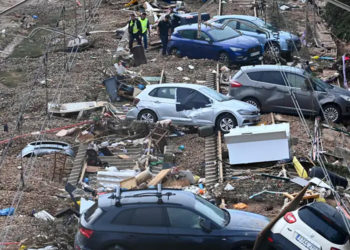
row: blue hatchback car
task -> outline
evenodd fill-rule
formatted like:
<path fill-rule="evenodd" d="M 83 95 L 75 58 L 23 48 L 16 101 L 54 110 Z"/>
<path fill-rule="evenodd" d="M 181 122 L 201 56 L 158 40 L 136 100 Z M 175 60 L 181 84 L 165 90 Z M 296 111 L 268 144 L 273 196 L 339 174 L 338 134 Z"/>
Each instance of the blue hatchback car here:
<path fill-rule="evenodd" d="M 204 58 L 218 60 L 225 64 L 250 64 L 259 62 L 261 60 L 263 52 L 263 48 L 257 39 L 244 35 L 227 26 L 215 25 L 201 25 L 201 31 L 199 39 L 198 36 L 198 24 L 192 24 L 190 25 L 185 25 L 177 27 L 174 31 L 168 44 L 168 50 L 169 54 L 184 56 L 191 58 Z"/>
<path fill-rule="evenodd" d="M 275 52 L 279 53 L 287 58 L 291 57 L 292 52 L 296 50 L 300 50 L 301 46 L 301 42 L 298 36 L 285 31 L 278 31 L 275 27 L 259 18 L 253 16 L 241 15 L 226 15 L 222 16 L 214 16 L 208 23 L 216 23 L 221 24 L 225 23 L 232 28 L 237 30 L 248 36 L 253 37 L 258 39 L 264 47 L 265 50 L 272 48 Z M 261 31 L 267 31 L 267 34 Z M 268 35 L 268 37 L 265 36 Z"/>

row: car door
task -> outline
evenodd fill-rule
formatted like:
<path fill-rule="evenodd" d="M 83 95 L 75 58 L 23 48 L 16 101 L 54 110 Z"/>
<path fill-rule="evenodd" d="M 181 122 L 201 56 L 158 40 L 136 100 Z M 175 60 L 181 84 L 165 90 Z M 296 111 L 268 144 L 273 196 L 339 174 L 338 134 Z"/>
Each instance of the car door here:
<path fill-rule="evenodd" d="M 196 44 L 195 40 L 197 32 L 196 30 L 180 30 L 179 32 L 182 38 L 183 38 L 181 41 L 181 45 L 178 49 L 180 50 L 182 56 L 186 56 L 191 58 L 195 58 L 196 53 L 195 44 Z"/>
<path fill-rule="evenodd" d="M 172 243 L 171 247 L 166 249 L 173 250 L 204 250 L 223 249 L 221 250 L 229 249 L 226 243 L 226 238 L 222 236 L 219 229 L 214 229 L 209 232 L 205 232 L 200 225 L 200 220 L 206 220 L 206 218 L 196 212 L 184 207 L 172 207 L 166 207 L 168 221 L 169 225 L 169 238 Z"/>
<path fill-rule="evenodd" d="M 237 29 L 243 33 L 245 35 L 256 38 L 260 43 L 264 45 L 266 41 L 266 34 L 262 33 L 261 34 L 258 30 L 259 27 L 252 23 L 247 21 L 241 21 L 237 22 Z"/>
<path fill-rule="evenodd" d="M 176 105 L 175 93 L 176 95 L 176 88 L 174 87 L 157 87 L 149 93 L 148 103 L 149 107 L 144 107 L 155 111 L 157 115 L 159 120 L 169 119 L 174 120 L 178 119 L 177 118 Z"/>
<path fill-rule="evenodd" d="M 132 205 L 119 213 L 111 221 L 112 229 L 106 226 L 106 230 L 115 234 L 114 239 L 116 239 L 115 244 L 119 244 L 129 249 L 157 250 L 168 249 L 172 243 L 169 240 L 169 233 L 167 225 L 166 211 L 162 206 L 150 204 L 149 206 L 134 206 Z"/>
<path fill-rule="evenodd" d="M 216 59 L 217 57 L 217 53 L 215 49 L 213 44 L 214 42 L 211 37 L 208 36 L 205 32 L 201 31 L 199 38 L 197 33 L 196 36 L 195 41 L 195 45 L 196 47 L 193 53 L 195 58 L 201 58 Z"/>
<path fill-rule="evenodd" d="M 308 79 L 303 76 L 293 73 L 287 72 L 286 74 L 289 85 L 290 83 L 291 96 L 290 94 L 287 99 L 286 99 L 288 111 L 291 113 L 296 113 L 296 108 L 291 95 L 294 95 L 300 107 L 304 114 L 315 114 L 318 109 L 318 106 L 315 98 L 313 93 L 310 88 L 306 87 L 309 85 Z"/>
<path fill-rule="evenodd" d="M 213 114 L 214 112 L 212 104 L 212 100 L 198 91 L 190 88 L 179 87 L 176 91 L 176 109 L 178 118 L 178 122 L 185 125 L 193 125 L 197 126 L 202 125 L 211 125 L 213 122 Z"/>
<path fill-rule="evenodd" d="M 254 71 L 252 72 L 247 72 L 248 77 L 254 82 L 258 99 L 261 103 L 262 109 L 265 112 L 284 112 L 288 111 L 286 104 L 286 99 L 289 95 L 289 90 L 284 81 L 283 74 L 279 71 Z"/>

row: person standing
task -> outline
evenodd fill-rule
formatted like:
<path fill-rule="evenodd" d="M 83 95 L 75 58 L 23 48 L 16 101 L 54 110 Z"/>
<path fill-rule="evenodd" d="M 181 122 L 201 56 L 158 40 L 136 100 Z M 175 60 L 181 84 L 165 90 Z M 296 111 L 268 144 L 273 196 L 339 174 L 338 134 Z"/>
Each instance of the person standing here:
<path fill-rule="evenodd" d="M 130 51 L 131 51 L 133 47 L 133 42 L 135 38 L 137 42 L 140 46 L 141 44 L 141 29 L 142 31 L 141 23 L 136 17 L 134 13 L 133 12 L 130 16 L 130 20 L 128 24 L 129 40 L 129 47 Z"/>
<path fill-rule="evenodd" d="M 161 40 L 162 44 L 162 55 L 166 55 L 168 40 L 168 38 L 171 34 L 171 29 L 170 16 L 166 14 L 165 18 L 158 23 L 158 34 Z"/>
<path fill-rule="evenodd" d="M 141 35 L 143 39 L 144 44 L 144 48 L 147 52 L 148 45 L 147 32 L 149 37 L 150 37 L 150 26 L 149 21 L 145 12 L 143 14 L 142 12 L 141 18 L 139 20 L 141 24 L 142 30 Z"/>

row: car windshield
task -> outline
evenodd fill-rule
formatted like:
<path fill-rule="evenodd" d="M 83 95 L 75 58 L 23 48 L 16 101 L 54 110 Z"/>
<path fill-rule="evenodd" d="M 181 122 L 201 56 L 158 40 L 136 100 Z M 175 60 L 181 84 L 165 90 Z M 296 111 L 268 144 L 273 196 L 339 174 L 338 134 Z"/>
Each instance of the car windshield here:
<path fill-rule="evenodd" d="M 274 26 L 269 23 L 266 22 L 261 19 L 258 18 L 253 21 L 253 22 L 260 27 L 263 28 L 274 31 L 278 30 L 274 27 Z"/>
<path fill-rule="evenodd" d="M 208 31 L 209 35 L 213 38 L 214 41 L 221 41 L 231 39 L 235 37 L 241 36 L 240 35 L 239 33 L 228 26 L 225 26 L 223 29 L 219 28 L 214 28 Z"/>
<path fill-rule="evenodd" d="M 196 195 L 195 197 L 196 197 L 194 208 L 196 210 L 200 213 L 204 215 L 212 220 L 220 226 L 222 227 L 228 224 L 230 217 L 228 212 L 219 208 L 201 197 Z"/>
<path fill-rule="evenodd" d="M 310 79 L 313 85 L 313 89 L 319 91 L 323 91 L 327 89 L 331 89 L 334 87 L 330 84 L 325 82 L 318 78 L 313 76 L 309 73 L 305 72 L 304 75 Z"/>
<path fill-rule="evenodd" d="M 202 87 L 201 89 L 200 87 L 200 91 L 211 98 L 221 102 L 230 100 L 233 99 L 229 97 L 224 95 L 217 92 L 212 89 L 206 87 Z"/>

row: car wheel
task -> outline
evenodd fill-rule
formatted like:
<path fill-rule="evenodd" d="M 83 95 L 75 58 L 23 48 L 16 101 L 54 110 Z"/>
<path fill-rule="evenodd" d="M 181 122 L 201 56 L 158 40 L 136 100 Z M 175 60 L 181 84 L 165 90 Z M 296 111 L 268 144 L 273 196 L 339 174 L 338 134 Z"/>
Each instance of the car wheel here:
<path fill-rule="evenodd" d="M 153 111 L 149 110 L 145 110 L 141 111 L 138 115 L 138 120 L 144 121 L 149 123 L 153 123 L 157 122 L 158 119 L 156 114 Z"/>
<path fill-rule="evenodd" d="M 237 125 L 237 124 L 236 120 L 234 116 L 230 114 L 223 114 L 225 115 L 221 115 L 217 120 L 216 126 L 218 130 L 219 129 L 224 133 L 228 133 L 231 129 L 236 127 Z"/>
<path fill-rule="evenodd" d="M 252 105 L 256 107 L 260 110 L 261 110 L 261 105 L 258 100 L 252 97 L 246 97 L 248 98 L 243 98 L 245 99 L 241 100 Z"/>
<path fill-rule="evenodd" d="M 230 62 L 228 54 L 224 52 L 221 52 L 219 55 L 219 62 L 225 65 L 229 65 Z"/>
<path fill-rule="evenodd" d="M 181 57 L 181 53 L 180 50 L 174 47 L 172 48 L 171 48 L 169 52 L 171 56 L 172 55 L 173 55 L 177 57 Z"/>
<path fill-rule="evenodd" d="M 332 104 L 328 104 L 323 107 L 324 114 L 324 118 L 329 121 L 334 122 L 334 123 L 339 121 L 341 116 L 341 114 L 340 110 L 336 105 Z"/>
<path fill-rule="evenodd" d="M 266 51 L 266 53 L 270 54 L 272 56 L 279 56 L 281 52 L 279 45 L 275 43 L 272 43 L 268 45 Z"/>

